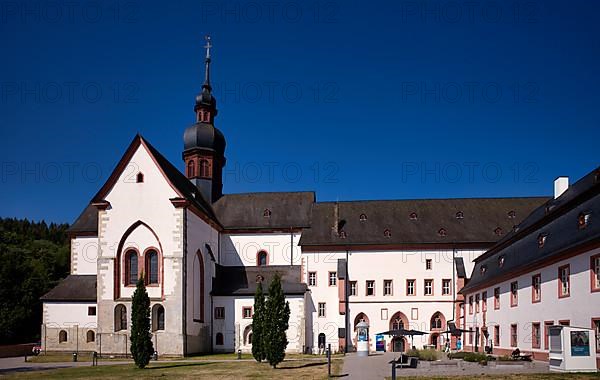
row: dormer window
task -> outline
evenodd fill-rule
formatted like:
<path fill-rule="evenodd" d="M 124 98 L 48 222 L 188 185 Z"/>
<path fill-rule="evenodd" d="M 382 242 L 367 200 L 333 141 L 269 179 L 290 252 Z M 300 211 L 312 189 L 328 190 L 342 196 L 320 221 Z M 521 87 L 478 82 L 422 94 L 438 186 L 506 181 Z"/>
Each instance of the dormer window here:
<path fill-rule="evenodd" d="M 590 218 L 591 214 L 589 213 L 583 213 L 583 212 L 579 214 L 578 219 L 578 225 L 579 229 L 582 229 L 587 227 L 590 221 Z"/>
<path fill-rule="evenodd" d="M 136 177 L 136 183 L 143 183 L 144 181 L 144 177 L 143 173 L 139 172 Z"/>
<path fill-rule="evenodd" d="M 457 220 L 458 219 L 463 219 L 464 217 L 464 213 L 462 211 L 458 211 L 455 216 Z"/>
<path fill-rule="evenodd" d="M 513 228 L 512 228 L 514 232 L 518 232 L 520 228 L 519 227 L 518 225 L 513 225 Z"/>
<path fill-rule="evenodd" d="M 487 266 L 486 265 L 482 265 L 480 269 L 481 275 L 484 275 L 485 274 L 487 270 Z"/>
<path fill-rule="evenodd" d="M 344 232 L 343 230 L 339 232 L 339 238 L 342 239 L 346 239 L 347 235 L 345 231 Z"/>
<path fill-rule="evenodd" d="M 498 265 L 501 269 L 504 265 L 505 261 L 505 256 L 503 255 L 498 258 Z"/>
<path fill-rule="evenodd" d="M 447 236 L 447 232 L 445 228 L 442 228 L 438 230 L 438 234 L 440 237 L 444 237 Z"/>
<path fill-rule="evenodd" d="M 509 219 L 514 219 L 516 216 L 516 212 L 513 210 L 512 210 L 507 213 L 509 214 L 507 214 Z"/>
<path fill-rule="evenodd" d="M 263 217 L 266 218 L 270 218 L 272 214 L 271 210 L 267 208 L 263 212 Z"/>
<path fill-rule="evenodd" d="M 503 234 L 503 229 L 501 227 L 497 227 L 494 231 L 495 235 L 500 236 Z"/>
<path fill-rule="evenodd" d="M 543 248 L 545 244 L 547 237 L 547 235 L 545 234 L 540 234 L 537 239 L 538 245 L 539 248 Z"/>
<path fill-rule="evenodd" d="M 389 229 L 385 229 L 384 232 L 384 236 L 387 238 L 391 238 L 391 230 Z"/>
<path fill-rule="evenodd" d="M 360 222 L 364 222 L 368 219 L 367 218 L 366 214 L 362 213 L 364 214 L 360 214 L 359 218 Z"/>
<path fill-rule="evenodd" d="M 418 218 L 417 214 L 416 212 L 412 212 L 409 216 L 409 219 L 414 221 L 415 220 L 419 219 Z"/>

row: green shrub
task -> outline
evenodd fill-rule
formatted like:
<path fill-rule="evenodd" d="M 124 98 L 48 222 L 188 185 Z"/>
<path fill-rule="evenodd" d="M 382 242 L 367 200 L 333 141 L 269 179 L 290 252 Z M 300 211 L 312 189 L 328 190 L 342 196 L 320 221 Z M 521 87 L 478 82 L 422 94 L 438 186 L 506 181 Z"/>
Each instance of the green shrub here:
<path fill-rule="evenodd" d="M 484 360 L 487 364 L 487 356 L 484 354 L 480 353 L 476 353 L 468 352 L 470 353 L 465 353 L 463 360 L 467 362 L 471 362 L 480 363 Z"/>
<path fill-rule="evenodd" d="M 418 357 L 420 361 L 421 360 L 426 361 L 433 361 L 438 360 L 439 355 L 438 351 L 430 349 L 416 350 L 418 349 L 411 349 L 406 352 L 406 355 L 409 356 L 414 357 Z"/>
<path fill-rule="evenodd" d="M 467 352 L 461 351 L 462 352 L 449 353 L 448 356 L 449 359 L 463 359 Z"/>

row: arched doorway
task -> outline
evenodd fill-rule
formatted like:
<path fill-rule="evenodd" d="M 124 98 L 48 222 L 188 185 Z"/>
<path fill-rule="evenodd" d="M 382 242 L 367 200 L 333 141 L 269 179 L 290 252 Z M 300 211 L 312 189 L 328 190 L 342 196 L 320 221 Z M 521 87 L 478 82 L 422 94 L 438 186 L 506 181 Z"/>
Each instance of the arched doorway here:
<path fill-rule="evenodd" d="M 369 324 L 369 319 L 368 317 L 365 313 L 361 312 L 355 316 L 353 327 L 354 327 L 354 335 L 352 339 L 353 339 L 354 345 L 356 345 L 358 341 L 358 335 L 357 328 L 356 326 L 361 322 L 365 322 Z M 370 336 L 367 336 L 367 341 L 371 342 L 370 341 Z"/>
<path fill-rule="evenodd" d="M 391 351 L 394 352 L 405 352 L 406 348 L 406 341 L 404 337 L 393 337 L 391 341 Z"/>
<path fill-rule="evenodd" d="M 433 347 L 435 349 L 439 349 L 440 337 L 438 333 L 432 333 L 430 337 L 430 343 Z"/>
<path fill-rule="evenodd" d="M 318 345 L 317 343 L 318 352 L 320 355 L 323 351 L 324 352 L 326 345 L 326 335 L 323 333 L 319 333 L 318 338 Z"/>

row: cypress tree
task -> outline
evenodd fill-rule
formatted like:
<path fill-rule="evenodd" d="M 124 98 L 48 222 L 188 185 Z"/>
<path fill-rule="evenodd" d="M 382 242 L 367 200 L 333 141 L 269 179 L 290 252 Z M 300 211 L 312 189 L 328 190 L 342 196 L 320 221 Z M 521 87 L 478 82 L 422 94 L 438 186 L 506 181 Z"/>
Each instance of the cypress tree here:
<path fill-rule="evenodd" d="M 289 319 L 290 313 L 289 302 L 286 301 L 281 284 L 281 277 L 276 273 L 269 287 L 269 294 L 265 304 L 265 316 L 263 328 L 263 332 L 264 336 L 263 340 L 266 354 L 266 358 L 272 367 L 276 369 L 276 365 L 283 361 L 285 357 L 285 350 L 288 344 L 286 332 L 289 326 Z"/>
<path fill-rule="evenodd" d="M 140 368 L 144 368 L 149 362 L 154 350 L 150 330 L 150 300 L 147 293 L 143 277 L 143 274 L 138 280 L 132 300 L 132 321 L 130 341 L 132 345 L 130 349 L 136 365 Z"/>
<path fill-rule="evenodd" d="M 262 281 L 258 281 L 257 288 L 254 297 L 254 311 L 252 325 L 252 353 L 255 359 L 260 362 L 266 358 L 264 347 L 263 329 L 265 316 L 265 299 L 262 287 Z"/>

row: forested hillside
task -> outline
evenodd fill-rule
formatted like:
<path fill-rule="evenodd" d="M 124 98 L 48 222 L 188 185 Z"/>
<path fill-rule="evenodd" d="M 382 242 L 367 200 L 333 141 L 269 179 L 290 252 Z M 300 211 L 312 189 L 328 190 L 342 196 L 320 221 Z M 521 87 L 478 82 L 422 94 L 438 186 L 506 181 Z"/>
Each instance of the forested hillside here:
<path fill-rule="evenodd" d="M 0 344 L 31 342 L 39 339 L 42 318 L 40 297 L 68 275 L 70 263 L 69 241 L 66 231 L 68 224 L 53 224 L 48 225 L 44 222 L 31 222 L 27 220 L 7 219 L 0 218 Z"/>

